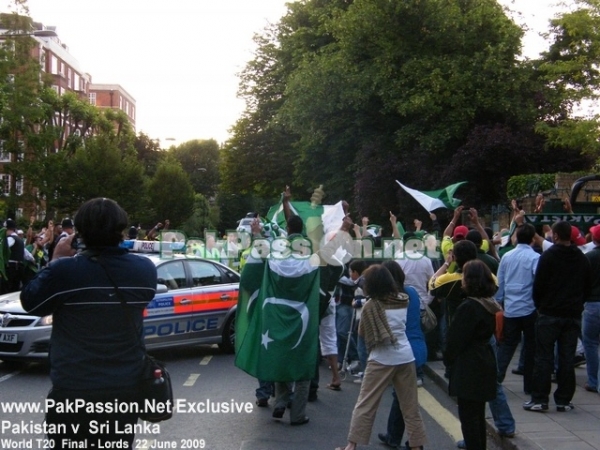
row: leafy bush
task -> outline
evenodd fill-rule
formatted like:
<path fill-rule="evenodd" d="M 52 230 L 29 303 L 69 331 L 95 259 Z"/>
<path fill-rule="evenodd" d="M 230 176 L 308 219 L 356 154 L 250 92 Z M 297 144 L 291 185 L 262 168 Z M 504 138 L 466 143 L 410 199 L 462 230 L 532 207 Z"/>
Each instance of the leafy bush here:
<path fill-rule="evenodd" d="M 535 196 L 538 192 L 552 189 L 555 184 L 556 174 L 527 174 L 525 175 L 519 175 L 509 178 L 507 185 L 507 197 L 510 199 L 521 198 L 529 194 Z"/>

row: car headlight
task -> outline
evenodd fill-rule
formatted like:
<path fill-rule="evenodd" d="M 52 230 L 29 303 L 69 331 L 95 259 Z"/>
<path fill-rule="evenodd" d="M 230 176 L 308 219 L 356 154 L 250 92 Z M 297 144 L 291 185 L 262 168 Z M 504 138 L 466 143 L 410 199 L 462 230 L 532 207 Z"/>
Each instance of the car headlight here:
<path fill-rule="evenodd" d="M 52 325 L 52 315 L 48 315 L 41 318 L 36 325 L 37 326 L 48 326 Z"/>

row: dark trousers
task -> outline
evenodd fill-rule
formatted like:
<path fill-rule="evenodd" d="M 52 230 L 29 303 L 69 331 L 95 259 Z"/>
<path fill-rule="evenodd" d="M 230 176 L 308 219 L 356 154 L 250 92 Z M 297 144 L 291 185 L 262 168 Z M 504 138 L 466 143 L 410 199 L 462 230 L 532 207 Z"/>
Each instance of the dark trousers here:
<path fill-rule="evenodd" d="M 7 281 L 4 285 L 3 293 L 7 293 L 16 292 L 21 290 L 21 286 L 23 275 L 24 267 L 22 263 L 9 262 L 6 267 L 7 277 Z"/>
<path fill-rule="evenodd" d="M 461 424 L 461 428 L 467 449 L 472 450 L 486 450 L 486 430 L 485 407 L 485 402 L 469 400 L 459 397 L 457 398 L 458 406 L 458 413 Z"/>
<path fill-rule="evenodd" d="M 557 347 L 558 362 L 557 379 L 557 388 L 554 393 L 554 399 L 557 405 L 566 405 L 570 403 L 575 392 L 576 384 L 574 365 L 574 358 L 576 351 L 577 341 L 581 328 L 581 319 L 555 317 L 539 314 L 536 323 L 536 346 L 535 363 L 533 379 L 532 400 L 537 403 L 548 403 L 551 386 L 551 375 L 554 370 L 554 353 L 555 343 Z"/>
<path fill-rule="evenodd" d="M 521 335 L 523 335 L 523 343 L 524 371 L 523 388 L 526 393 L 532 393 L 532 388 L 535 351 L 535 325 L 537 317 L 537 312 L 534 312 L 527 316 L 512 318 L 504 317 L 503 337 L 499 344 L 497 353 L 498 367 L 498 382 L 503 382 L 509 365 L 517 347 L 521 340 Z"/>
<path fill-rule="evenodd" d="M 87 412 L 83 410 L 61 413 L 57 407 L 46 411 L 46 423 L 57 425 L 58 434 L 48 433 L 48 439 L 54 440 L 54 449 L 73 448 L 73 443 L 86 441 L 85 448 L 119 448 L 133 449 L 134 433 L 120 434 L 118 430 L 124 432 L 127 426 L 137 423 L 139 413 L 135 412 L 119 412 L 103 413 Z M 54 400 L 57 405 L 80 400 L 91 403 L 108 403 L 113 404 L 118 398 L 118 405 L 124 405 L 139 402 L 140 395 L 134 391 L 73 391 L 52 389 L 48 395 L 48 399 Z M 101 423 L 104 427 L 100 428 Z"/>

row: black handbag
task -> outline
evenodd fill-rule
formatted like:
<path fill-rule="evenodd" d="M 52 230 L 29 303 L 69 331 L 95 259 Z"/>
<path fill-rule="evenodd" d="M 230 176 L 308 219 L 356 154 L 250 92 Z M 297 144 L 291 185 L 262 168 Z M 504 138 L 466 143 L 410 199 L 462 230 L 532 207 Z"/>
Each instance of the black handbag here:
<path fill-rule="evenodd" d="M 173 414 L 174 401 L 171 378 L 165 364 L 158 360 L 147 354 L 145 347 L 136 328 L 135 324 L 131 315 L 127 308 L 127 303 L 107 269 L 97 257 L 96 261 L 101 265 L 110 281 L 113 285 L 117 298 L 119 299 L 124 312 L 129 319 L 132 331 L 136 337 L 138 343 L 144 354 L 144 365 L 139 385 L 141 396 L 140 402 L 141 412 L 138 416 L 143 420 L 154 423 L 168 420 L 172 418 Z"/>
<path fill-rule="evenodd" d="M 154 423 L 169 420 L 173 414 L 173 395 L 171 379 L 164 363 L 146 354 L 144 364 L 141 383 L 141 390 L 143 403 L 140 418 L 146 421 Z"/>

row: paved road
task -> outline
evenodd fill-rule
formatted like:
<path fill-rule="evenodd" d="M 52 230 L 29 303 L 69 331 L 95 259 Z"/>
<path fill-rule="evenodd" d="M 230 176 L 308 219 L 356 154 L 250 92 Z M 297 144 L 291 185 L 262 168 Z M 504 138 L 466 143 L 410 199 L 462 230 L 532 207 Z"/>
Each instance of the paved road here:
<path fill-rule="evenodd" d="M 272 408 L 259 408 L 254 405 L 256 381 L 233 365 L 234 356 L 221 354 L 218 349 L 208 346 L 198 346 L 185 349 L 159 352 L 153 354 L 167 363 L 172 375 L 176 397 L 185 401 L 185 409 L 194 408 L 187 413 L 179 412 L 172 420 L 159 424 L 157 433 L 143 432 L 136 435 L 137 449 L 168 448 L 187 449 L 202 448 L 217 450 L 311 450 L 315 449 L 331 450 L 345 443 L 352 410 L 361 385 L 353 383 L 354 378 L 350 377 L 343 383 L 341 392 L 320 388 L 318 401 L 308 404 L 307 413 L 311 419 L 308 425 L 297 427 L 289 426 L 287 413 L 283 421 L 276 421 L 271 418 Z M 428 449 L 455 449 L 455 440 L 461 436 L 454 402 L 430 380 L 426 378 L 424 388 L 419 389 L 419 398 L 429 440 Z M 11 402 L 34 404 L 42 402 L 50 386 L 47 367 L 36 364 L 16 367 L 0 363 L 0 408 Z M 391 389 L 382 400 L 369 446 L 360 446 L 361 449 L 384 449 L 377 439 L 377 432 L 384 431 L 391 400 Z M 42 423 L 42 412 L 9 413 L 0 409 L 0 424 L 8 422 L 30 424 Z M 35 443 L 44 436 L 34 432 L 14 433 L 9 429 L 0 434 L 0 439 L 10 439 L 12 443 L 33 441 L 33 448 L 42 448 Z M 328 370 L 324 362 L 320 370 L 323 388 L 329 380 Z M 225 403 L 229 408 L 250 408 L 251 412 L 223 412 Z M 210 402 L 215 412 L 203 413 L 197 410 Z M 2 448 L 8 448 L 6 440 Z"/>

